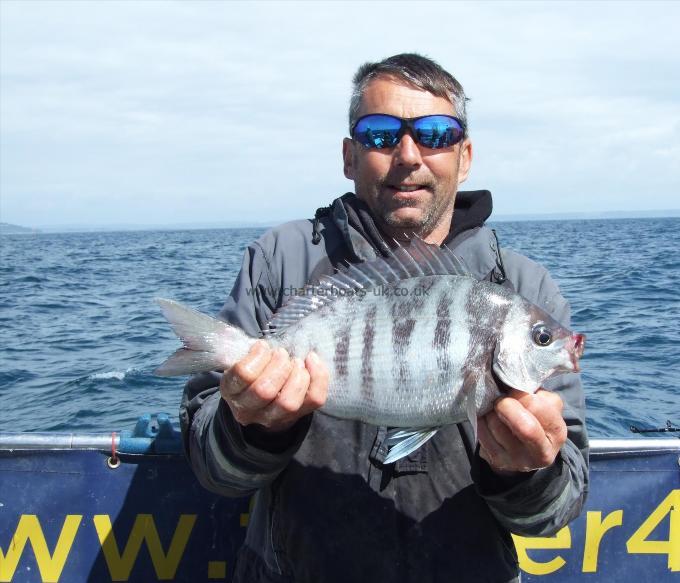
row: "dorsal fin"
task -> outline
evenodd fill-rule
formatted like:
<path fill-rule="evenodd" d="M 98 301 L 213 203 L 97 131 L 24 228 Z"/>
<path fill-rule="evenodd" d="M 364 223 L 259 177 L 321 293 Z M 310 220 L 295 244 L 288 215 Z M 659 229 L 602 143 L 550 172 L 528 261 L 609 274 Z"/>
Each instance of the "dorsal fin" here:
<path fill-rule="evenodd" d="M 394 240 L 396 246 L 390 250 L 388 257 L 380 257 L 364 263 L 348 264 L 340 268 L 332 275 L 322 275 L 318 284 L 305 286 L 302 294 L 294 297 L 275 313 L 269 323 L 267 333 L 275 333 L 297 322 L 308 314 L 342 297 L 380 286 L 395 284 L 401 281 L 418 277 L 444 275 L 471 276 L 463 261 L 448 248 L 431 245 L 418 237 L 412 237 L 406 247 Z"/>

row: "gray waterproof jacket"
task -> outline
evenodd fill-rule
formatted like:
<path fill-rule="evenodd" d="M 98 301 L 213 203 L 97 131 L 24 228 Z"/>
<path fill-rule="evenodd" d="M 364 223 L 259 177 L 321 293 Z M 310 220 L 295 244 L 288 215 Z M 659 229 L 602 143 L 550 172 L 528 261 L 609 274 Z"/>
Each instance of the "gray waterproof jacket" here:
<path fill-rule="evenodd" d="M 481 582 L 516 581 L 520 571 L 510 532 L 533 536 L 552 535 L 580 513 L 587 492 L 588 456 L 584 398 L 578 374 L 564 374 L 546 385 L 562 397 L 569 436 L 553 466 L 512 479 L 499 478 L 478 455 L 469 422 L 445 427 L 421 448 L 395 464 L 384 465 L 386 428 L 333 418 L 318 411 L 297 423 L 289 432 L 275 436 L 236 423 L 218 392 L 219 373 L 209 373 L 193 377 L 186 386 L 180 414 L 186 451 L 196 475 L 206 488 L 226 496 L 256 495 L 246 537 L 235 568 L 234 581 L 246 583 L 271 582 L 321 583 L 382 582 Z M 312 221 L 300 220 L 272 229 L 247 248 L 240 273 L 219 317 L 258 337 L 274 312 L 296 290 L 330 272 L 342 261 L 374 259 L 376 249 L 363 231 L 349 224 L 345 195 Z M 453 222 L 470 221 L 471 209 L 483 212 L 476 221 L 446 242 L 479 279 L 501 280 L 564 324 L 569 326 L 570 308 L 545 269 L 525 257 L 507 249 L 498 250 L 494 233 L 483 225 L 491 210 L 489 192 L 459 193 Z"/>

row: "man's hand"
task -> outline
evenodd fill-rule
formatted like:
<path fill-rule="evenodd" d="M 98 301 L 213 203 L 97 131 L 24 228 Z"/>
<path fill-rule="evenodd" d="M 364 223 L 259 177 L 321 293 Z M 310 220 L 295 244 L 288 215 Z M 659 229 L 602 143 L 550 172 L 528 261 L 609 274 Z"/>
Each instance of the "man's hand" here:
<path fill-rule="evenodd" d="M 493 470 L 502 475 L 508 475 L 518 472 L 525 472 L 546 467 L 552 464 L 567 437 L 567 428 L 562 416 L 563 404 L 561 398 L 555 393 L 540 388 L 534 395 L 511 389 L 509 396 L 500 397 L 495 403 L 494 409 L 478 420 L 478 437 L 480 445 L 480 455 L 490 466 Z"/>
<path fill-rule="evenodd" d="M 297 420 L 322 406 L 326 402 L 329 376 L 326 367 L 315 353 L 310 353 L 304 362 L 298 358 L 291 358 L 283 348 L 273 350 L 263 341 L 256 341 L 246 356 L 224 373 L 220 385 L 220 393 L 230 408 L 236 421 L 242 425 L 258 424 L 273 432 L 286 430 L 292 426 Z"/>

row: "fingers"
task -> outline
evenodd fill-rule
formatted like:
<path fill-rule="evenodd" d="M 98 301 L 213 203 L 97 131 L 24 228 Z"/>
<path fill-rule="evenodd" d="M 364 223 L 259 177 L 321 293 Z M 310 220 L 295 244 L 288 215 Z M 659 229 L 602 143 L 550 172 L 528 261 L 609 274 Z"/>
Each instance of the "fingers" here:
<path fill-rule="evenodd" d="M 533 443 L 544 438 L 544 431 L 539 421 L 523 401 L 510 397 L 500 399 L 495 403 L 494 410 L 498 417 L 514 436 L 521 441 Z"/>
<path fill-rule="evenodd" d="M 310 376 L 301 359 L 295 357 L 292 361 L 292 369 L 281 389 L 276 396 L 262 411 L 263 417 L 274 422 L 296 417 L 295 414 L 300 411 L 309 385 Z"/>
<path fill-rule="evenodd" d="M 498 439 L 494 434 L 502 431 L 509 432 L 509 429 L 502 424 L 495 413 L 492 411 L 486 415 L 478 419 L 477 429 L 478 431 L 478 440 L 480 444 L 480 455 L 484 459 L 493 467 L 499 469 L 508 454 L 502 444 L 507 440 L 507 435 L 504 440 L 500 435 Z M 500 426 L 506 427 L 503 430 Z"/>
<path fill-rule="evenodd" d="M 323 406 L 327 398 L 329 375 L 327 368 L 315 353 L 310 353 L 304 363 L 298 358 L 294 359 L 294 369 L 286 383 L 275 400 L 262 413 L 267 418 L 263 423 L 266 427 L 274 423 L 278 425 L 291 425 L 300 418 Z"/>
<path fill-rule="evenodd" d="M 564 408 L 564 404 L 560 396 L 556 393 L 540 389 L 532 396 L 534 397 L 526 407 L 535 417 L 539 422 L 544 430 L 548 439 L 559 448 L 567 440 L 567 428 L 562 415 Z"/>
<path fill-rule="evenodd" d="M 525 471 L 545 467 L 552 464 L 567 436 L 566 425 L 562 417 L 563 404 L 559 395 L 540 389 L 536 394 L 530 394 L 517 391 L 496 401 L 493 411 L 481 418 L 478 427 L 480 455 L 496 470 Z"/>
<path fill-rule="evenodd" d="M 253 345 L 247 355 L 228 370 L 224 372 L 220 385 L 220 391 L 224 399 L 240 394 L 247 387 L 258 378 L 271 359 L 271 350 L 265 341 L 257 340 Z"/>
<path fill-rule="evenodd" d="M 271 352 L 270 360 L 265 365 L 257 377 L 240 393 L 233 398 L 243 407 L 255 410 L 263 408 L 276 399 L 293 370 L 293 363 L 285 349 L 277 348 Z"/>
<path fill-rule="evenodd" d="M 283 348 L 271 349 L 264 341 L 257 341 L 248 354 L 223 375 L 220 387 L 222 398 L 227 402 L 236 420 L 242 425 L 259 424 L 273 431 L 281 431 L 293 425 L 298 419 L 323 405 L 326 399 L 328 386 L 328 369 L 315 354 L 310 353 L 305 362 L 298 358 L 291 358 Z"/>
<path fill-rule="evenodd" d="M 489 453 L 495 458 L 504 455 L 508 453 L 506 444 L 512 445 L 512 431 L 503 423 L 495 412 L 492 411 L 482 418 L 478 424 L 478 432 L 480 444 L 483 444 Z"/>

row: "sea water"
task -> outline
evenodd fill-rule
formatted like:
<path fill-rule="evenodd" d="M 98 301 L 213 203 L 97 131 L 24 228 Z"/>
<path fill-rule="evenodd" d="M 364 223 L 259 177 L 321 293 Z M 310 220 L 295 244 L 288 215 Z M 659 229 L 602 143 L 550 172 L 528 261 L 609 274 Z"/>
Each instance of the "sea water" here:
<path fill-rule="evenodd" d="M 152 298 L 172 298 L 209 314 L 219 311 L 239 271 L 245 247 L 262 233 L 263 229 L 223 229 L 213 230 L 115 232 L 12 235 L 0 236 L 0 431 L 108 431 L 132 428 L 137 417 L 143 412 L 165 412 L 176 415 L 185 378 L 156 378 L 151 371 L 180 345 Z M 588 336 L 585 355 L 581 361 L 591 437 L 630 437 L 629 425 L 662 427 L 667 419 L 680 424 L 680 291 L 680 218 L 661 219 L 589 220 L 504 222 L 495 223 L 501 246 L 515 249 L 546 266 L 572 305 L 572 328 Z"/>

